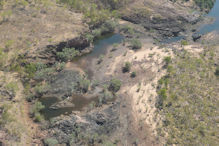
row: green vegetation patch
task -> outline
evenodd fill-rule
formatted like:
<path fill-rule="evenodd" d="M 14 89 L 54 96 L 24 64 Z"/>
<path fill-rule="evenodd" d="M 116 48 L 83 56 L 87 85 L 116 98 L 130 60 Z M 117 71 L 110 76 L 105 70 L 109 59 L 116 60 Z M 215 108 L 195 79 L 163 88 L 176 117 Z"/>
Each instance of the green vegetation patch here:
<path fill-rule="evenodd" d="M 57 52 L 56 54 L 59 60 L 64 61 L 72 61 L 74 58 L 75 57 L 79 54 L 79 51 L 77 50 L 74 49 L 76 48 L 64 48 L 61 52 Z"/>
<path fill-rule="evenodd" d="M 219 142 L 218 137 L 219 133 L 218 124 L 219 106 L 218 93 L 219 89 L 218 84 L 218 79 L 215 74 L 214 62 L 210 52 L 207 48 L 204 53 L 201 53 L 199 57 L 195 57 L 191 54 L 185 51 L 178 52 L 175 59 L 174 57 L 170 62 L 168 58 L 164 58 L 167 64 L 168 71 L 167 75 L 159 80 L 159 85 L 157 91 L 158 91 L 159 99 L 156 105 L 160 110 L 160 112 L 165 118 L 162 129 L 164 129 L 168 133 L 167 142 L 168 145 L 176 144 L 177 145 L 217 145 Z"/>
<path fill-rule="evenodd" d="M 43 106 L 41 102 L 37 101 L 36 101 L 34 105 L 33 105 L 31 110 L 31 114 L 36 122 L 40 122 L 44 120 L 44 118 L 40 113 L 41 110 L 45 108 L 44 104 Z"/>
<path fill-rule="evenodd" d="M 125 62 L 125 64 L 122 68 L 123 73 L 128 72 L 131 70 L 131 63 L 129 62 Z"/>
<path fill-rule="evenodd" d="M 118 92 L 119 91 L 122 84 L 120 80 L 116 79 L 112 79 L 110 82 L 109 89 L 108 87 L 109 91 L 115 92 Z"/>
<path fill-rule="evenodd" d="M 133 50 L 137 50 L 142 48 L 142 44 L 140 40 L 136 39 L 132 39 L 134 40 L 131 40 L 130 44 L 131 42 L 131 46 Z"/>

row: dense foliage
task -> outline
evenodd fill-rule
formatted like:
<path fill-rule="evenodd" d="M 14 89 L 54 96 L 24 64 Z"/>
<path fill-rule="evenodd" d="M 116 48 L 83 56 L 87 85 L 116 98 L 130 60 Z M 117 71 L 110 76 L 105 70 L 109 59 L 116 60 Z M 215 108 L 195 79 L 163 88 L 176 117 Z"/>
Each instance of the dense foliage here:
<path fill-rule="evenodd" d="M 194 0 L 195 3 L 203 10 L 209 10 L 213 7 L 215 0 Z"/>

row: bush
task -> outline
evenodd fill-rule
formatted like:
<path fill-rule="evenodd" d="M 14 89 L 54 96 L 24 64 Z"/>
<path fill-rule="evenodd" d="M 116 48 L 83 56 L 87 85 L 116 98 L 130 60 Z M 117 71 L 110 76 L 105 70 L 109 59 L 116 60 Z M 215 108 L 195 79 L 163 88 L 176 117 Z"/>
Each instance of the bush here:
<path fill-rule="evenodd" d="M 13 92 L 14 95 L 19 89 L 18 86 L 16 82 L 11 82 L 9 83 L 5 86 L 7 90 L 11 90 L 9 91 Z"/>
<path fill-rule="evenodd" d="M 65 63 L 63 62 L 56 62 L 54 66 L 56 70 L 56 71 L 60 71 L 64 69 L 65 65 Z"/>
<path fill-rule="evenodd" d="M 37 101 L 36 101 L 34 105 L 33 105 L 31 110 L 31 114 L 36 122 L 39 122 L 43 120 L 44 119 L 42 115 L 40 113 L 41 110 L 45 108 L 44 104 L 43 106 L 41 102 Z"/>
<path fill-rule="evenodd" d="M 109 91 L 116 92 L 120 90 L 121 85 L 121 81 L 117 79 L 112 79 L 110 82 L 109 89 L 108 87 Z"/>
<path fill-rule="evenodd" d="M 102 25 L 101 29 L 103 33 L 106 33 L 109 32 L 107 33 L 112 32 L 114 31 L 116 26 L 116 22 L 112 20 L 108 20 Z"/>
<path fill-rule="evenodd" d="M 138 39 L 135 39 L 131 40 L 131 45 L 133 50 L 141 49 L 142 48 L 142 44 Z"/>
<path fill-rule="evenodd" d="M 182 40 L 181 43 L 182 46 L 188 45 L 188 41 L 186 40 Z"/>
<path fill-rule="evenodd" d="M 132 78 L 135 78 L 136 76 L 136 72 L 132 72 L 131 75 Z"/>
<path fill-rule="evenodd" d="M 90 86 L 90 81 L 86 79 L 80 79 L 79 84 L 79 90 L 83 92 L 84 93 L 86 93 L 88 90 Z"/>
<path fill-rule="evenodd" d="M 127 34 L 133 35 L 135 33 L 133 27 L 128 25 L 125 25 L 121 27 L 120 30 L 125 33 L 129 33 Z"/>
<path fill-rule="evenodd" d="M 58 144 L 58 141 L 56 139 L 52 138 L 47 138 L 43 140 L 45 141 L 44 142 L 46 146 L 53 146 Z"/>
<path fill-rule="evenodd" d="M 34 88 L 36 95 L 40 96 L 47 92 L 49 89 L 49 85 L 47 84 L 43 84 L 45 85 L 38 85 L 34 87 Z"/>
<path fill-rule="evenodd" d="M 1 111 L 0 125 L 2 126 L 15 120 L 12 116 L 9 111 L 11 107 L 11 106 L 7 104 L 3 104 L 1 107 L 2 113 Z"/>
<path fill-rule="evenodd" d="M 164 101 L 167 97 L 166 89 L 165 88 L 161 88 L 163 89 L 160 89 L 158 93 L 162 100 Z"/>
<path fill-rule="evenodd" d="M 171 63 L 171 58 L 172 57 L 168 56 L 164 58 L 165 65 L 168 66 L 169 63 Z"/>
<path fill-rule="evenodd" d="M 92 29 L 92 34 L 94 39 L 97 38 L 99 38 L 100 37 L 102 33 L 101 29 L 94 29 L 93 31 Z"/>
<path fill-rule="evenodd" d="M 70 61 L 74 59 L 74 57 L 76 57 L 79 53 L 79 51 L 77 50 L 74 49 L 76 48 L 65 48 L 61 51 L 63 52 L 57 52 L 56 54 L 59 60 L 60 59 L 62 61 Z"/>
<path fill-rule="evenodd" d="M 113 99 L 114 97 L 112 93 L 113 92 L 111 92 L 106 88 L 105 90 L 104 88 L 103 94 L 100 96 L 99 96 L 98 100 L 99 98 L 99 104 L 105 104 L 109 101 Z"/>
<path fill-rule="evenodd" d="M 35 73 L 37 70 L 37 65 L 33 63 L 31 63 L 26 65 L 25 66 L 25 71 L 28 75 L 29 78 L 32 78 L 35 74 Z"/>
<path fill-rule="evenodd" d="M 55 69 L 53 68 L 43 68 L 45 69 L 41 69 L 41 70 L 36 72 L 34 78 L 36 80 L 41 80 L 48 79 L 48 77 L 52 75 L 55 71 Z"/>
<path fill-rule="evenodd" d="M 34 121 L 36 122 L 40 122 L 44 120 L 44 117 L 38 112 L 34 114 Z"/>
<path fill-rule="evenodd" d="M 91 33 L 87 33 L 85 36 L 85 37 L 88 41 L 89 42 L 93 42 L 94 38 L 94 35 Z"/>
<path fill-rule="evenodd" d="M 131 63 L 130 62 L 126 62 L 122 69 L 123 73 L 128 72 L 130 71 L 131 67 Z"/>
<path fill-rule="evenodd" d="M 99 64 L 103 61 L 104 55 L 100 55 L 98 60 L 97 63 Z"/>

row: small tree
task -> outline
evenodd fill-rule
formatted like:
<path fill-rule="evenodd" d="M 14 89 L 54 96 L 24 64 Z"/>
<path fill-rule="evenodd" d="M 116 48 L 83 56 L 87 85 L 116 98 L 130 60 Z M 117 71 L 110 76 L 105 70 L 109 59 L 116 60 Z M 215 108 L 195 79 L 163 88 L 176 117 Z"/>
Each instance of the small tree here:
<path fill-rule="evenodd" d="M 45 145 L 49 146 L 53 146 L 58 144 L 58 141 L 54 138 L 48 138 L 44 139 L 44 141 Z"/>
<path fill-rule="evenodd" d="M 136 72 L 132 72 L 131 75 L 132 78 L 135 78 L 136 76 Z"/>
<path fill-rule="evenodd" d="M 103 61 L 104 57 L 104 55 L 100 55 L 98 59 L 97 64 L 99 64 Z"/>
<path fill-rule="evenodd" d="M 131 45 L 133 50 L 141 49 L 142 48 L 142 44 L 138 39 L 135 39 L 131 40 Z"/>
<path fill-rule="evenodd" d="M 80 91 L 83 91 L 81 92 L 86 93 L 88 90 L 90 86 L 90 80 L 84 79 L 80 79 L 79 83 L 79 87 Z"/>
<path fill-rule="evenodd" d="M 39 122 L 43 120 L 44 118 L 40 113 L 41 110 L 45 108 L 45 107 L 41 102 L 37 101 L 37 103 L 36 101 L 31 110 L 31 114 L 36 122 Z"/>
<path fill-rule="evenodd" d="M 79 51 L 77 50 L 74 49 L 76 48 L 65 48 L 61 51 L 63 52 L 57 52 L 56 54 L 59 60 L 60 59 L 62 61 L 69 61 L 70 59 L 70 61 L 74 59 L 74 57 L 76 57 L 79 53 Z"/>
<path fill-rule="evenodd" d="M 182 46 L 188 45 L 188 41 L 186 40 L 182 40 L 181 43 Z"/>
<path fill-rule="evenodd" d="M 123 72 L 126 73 L 124 72 L 129 72 L 131 68 L 131 63 L 130 62 L 126 62 L 122 69 Z"/>
<path fill-rule="evenodd" d="M 172 57 L 168 56 L 164 58 L 164 60 L 167 66 L 171 61 L 171 58 Z"/>
<path fill-rule="evenodd" d="M 121 85 L 121 81 L 117 79 L 112 79 L 110 82 L 109 88 L 108 89 L 113 92 L 116 92 L 120 90 Z"/>

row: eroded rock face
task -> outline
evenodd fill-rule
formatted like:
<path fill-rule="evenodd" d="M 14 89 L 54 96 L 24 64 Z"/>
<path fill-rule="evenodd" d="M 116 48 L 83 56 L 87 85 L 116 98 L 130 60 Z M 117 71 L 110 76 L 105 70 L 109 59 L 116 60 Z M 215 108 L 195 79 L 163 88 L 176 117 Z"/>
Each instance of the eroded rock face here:
<path fill-rule="evenodd" d="M 59 143 L 68 145 L 71 144 L 80 145 L 89 144 L 102 143 L 104 139 L 104 137 L 110 137 L 117 129 L 120 125 L 119 120 L 119 104 L 117 103 L 99 111 L 97 110 L 93 112 L 87 113 L 79 117 L 79 116 L 73 114 L 69 116 L 61 117 L 56 118 L 54 122 L 50 125 L 49 130 L 50 135 L 59 141 Z"/>
<path fill-rule="evenodd" d="M 61 42 L 53 45 L 47 45 L 47 46 L 42 48 L 38 50 L 33 51 L 35 52 L 27 51 L 25 54 L 25 58 L 29 60 L 31 61 L 29 62 L 33 62 L 37 59 L 41 61 L 39 62 L 43 62 L 46 64 L 54 64 L 57 60 L 56 52 L 60 52 L 61 51 L 65 48 L 74 48 L 79 51 L 79 56 L 85 54 L 85 53 L 89 53 L 92 49 L 92 45 L 91 44 L 88 40 L 81 36 L 79 36 L 74 38 L 66 41 Z"/>
<path fill-rule="evenodd" d="M 188 8 L 186 8 L 182 6 L 174 4 L 170 2 L 163 2 L 159 0 L 155 0 L 154 2 L 148 1 L 143 2 L 142 5 L 133 4 L 133 6 L 127 10 L 124 10 L 123 14 L 122 19 L 129 21 L 136 24 L 140 24 L 148 30 L 153 31 L 158 31 L 157 35 L 160 35 L 160 37 L 169 37 L 178 36 L 180 32 L 184 32 L 187 28 L 188 25 L 192 25 L 197 23 L 200 19 L 200 14 L 197 12 L 190 13 L 188 12 Z"/>

